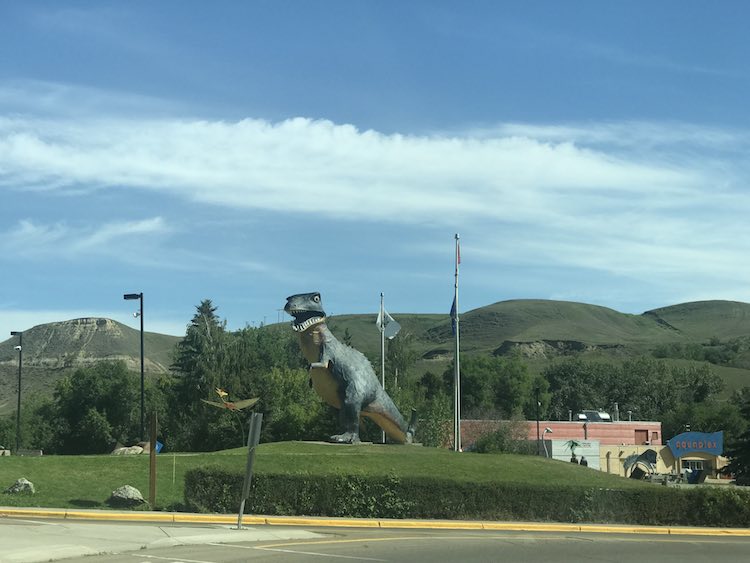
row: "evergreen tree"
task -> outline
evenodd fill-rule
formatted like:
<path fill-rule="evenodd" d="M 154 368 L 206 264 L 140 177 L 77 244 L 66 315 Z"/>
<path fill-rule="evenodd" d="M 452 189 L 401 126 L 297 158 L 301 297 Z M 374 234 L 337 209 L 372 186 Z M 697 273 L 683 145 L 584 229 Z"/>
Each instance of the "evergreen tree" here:
<path fill-rule="evenodd" d="M 185 339 L 178 345 L 172 368 L 173 376 L 170 383 L 172 403 L 166 411 L 165 435 L 170 448 L 185 451 L 209 451 L 241 446 L 246 438 L 248 411 L 233 412 L 202 403 L 201 399 L 217 400 L 215 389 L 222 388 L 234 399 L 260 397 L 253 410 L 264 414 L 262 441 L 326 437 L 336 430 L 327 422 L 331 415 L 308 385 L 307 363 L 303 361 L 295 335 L 278 327 L 247 327 L 235 332 L 226 331 L 226 323 L 216 315 L 216 308 L 210 300 L 204 300 L 196 309 L 196 313 L 187 329 Z M 324 434 L 317 433 L 323 428 L 327 428 Z"/>
<path fill-rule="evenodd" d="M 222 364 L 225 359 L 228 337 L 225 329 L 226 323 L 220 320 L 216 314 L 217 309 L 209 299 L 205 299 L 196 308 L 196 312 L 187 328 L 185 337 L 177 345 L 175 357 L 172 367 L 175 376 L 172 387 L 172 401 L 169 418 L 165 425 L 168 430 L 170 449 L 185 450 L 213 450 L 217 445 L 209 431 L 209 421 L 218 415 L 208 408 L 200 399 L 216 398 L 216 387 L 229 387 L 222 377 Z"/>
<path fill-rule="evenodd" d="M 750 485 L 750 388 L 746 387 L 733 397 L 739 404 L 740 412 L 746 426 L 746 430 L 740 434 L 738 438 L 729 442 L 726 450 L 726 454 L 730 459 L 728 466 L 723 470 L 725 473 L 734 474 L 737 485 Z"/>

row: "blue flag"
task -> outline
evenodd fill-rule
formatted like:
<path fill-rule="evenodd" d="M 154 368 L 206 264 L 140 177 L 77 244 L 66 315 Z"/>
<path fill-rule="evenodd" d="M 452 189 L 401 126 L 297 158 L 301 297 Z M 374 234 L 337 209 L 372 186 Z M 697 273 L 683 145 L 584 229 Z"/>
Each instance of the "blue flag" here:
<path fill-rule="evenodd" d="M 452 331 L 453 335 L 455 336 L 457 332 L 457 316 L 456 299 L 455 295 L 450 312 Z"/>

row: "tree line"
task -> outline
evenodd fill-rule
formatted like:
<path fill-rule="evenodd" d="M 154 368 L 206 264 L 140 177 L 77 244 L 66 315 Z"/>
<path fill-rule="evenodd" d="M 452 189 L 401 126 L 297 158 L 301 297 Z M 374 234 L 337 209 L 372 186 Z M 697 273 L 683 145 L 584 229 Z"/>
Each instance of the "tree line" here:
<path fill-rule="evenodd" d="M 229 332 L 210 299 L 200 302 L 183 338 L 176 347 L 171 372 L 162 376 L 149 375 L 146 382 L 146 409 L 158 415 L 160 440 L 169 451 L 211 451 L 241 446 L 245 439 L 248 413 L 213 408 L 200 399 L 217 400 L 215 388 L 228 390 L 231 399 L 259 397 L 255 410 L 264 413 L 261 441 L 320 440 L 336 432 L 338 411 L 322 402 L 309 386 L 307 365 L 299 351 L 296 334 L 282 326 L 249 327 Z M 646 355 L 618 364 L 570 359 L 552 364 L 534 375 L 519 356 L 461 356 L 462 418 L 525 419 L 568 419 L 568 415 L 589 408 L 611 409 L 618 402 L 622 419 L 628 410 L 634 419 L 662 421 L 666 439 L 687 429 L 708 432 L 723 430 L 729 443 L 747 432 L 750 413 L 750 391 L 744 391 L 727 400 L 721 400 L 722 380 L 706 365 L 680 367 Z M 28 399 L 22 409 L 22 446 L 60 454 L 105 453 L 118 442 L 127 446 L 140 440 L 139 374 L 128 371 L 123 362 L 103 362 L 79 369 L 58 381 L 51 397 Z M 416 407 L 420 419 L 416 438 L 425 445 L 446 446 L 451 425 L 453 394 L 453 365 L 438 373 L 415 371 L 418 355 L 413 349 L 413 336 L 403 332 L 388 344 L 386 362 L 390 373 L 398 372 L 398 385 L 389 385 L 387 390 L 403 414 Z M 0 420 L 0 443 L 14 444 L 15 416 Z M 381 429 L 366 420 L 361 431 L 362 440 L 378 441 Z M 369 358 L 378 372 L 380 358 Z"/>
<path fill-rule="evenodd" d="M 338 411 L 322 402 L 310 387 L 307 364 L 300 353 L 296 334 L 282 326 L 246 327 L 237 331 L 228 331 L 211 300 L 204 300 L 198 305 L 184 337 L 176 347 L 170 373 L 165 375 L 148 374 L 145 383 L 146 414 L 156 413 L 158 421 L 158 439 L 168 451 L 212 451 L 242 446 L 246 439 L 248 412 L 214 408 L 200 400 L 218 400 L 216 389 L 227 390 L 230 400 L 259 397 L 255 410 L 264 414 L 261 441 L 320 440 L 338 432 Z M 58 380 L 51 397 L 26 398 L 22 407 L 21 430 L 23 448 L 41 449 L 50 454 L 89 454 L 110 452 L 117 444 L 131 445 L 148 438 L 140 436 L 140 375 L 128 370 L 124 362 L 103 361 L 94 365 L 80 368 Z M 422 441 L 429 445 L 439 445 L 445 441 L 444 421 L 450 418 L 448 396 L 427 399 L 413 386 L 403 386 L 390 392 L 405 414 L 415 405 L 425 421 L 421 426 Z M 410 348 L 411 337 L 405 336 L 389 348 L 388 363 L 400 366 L 405 377 L 417 356 Z M 0 444 L 15 444 L 15 417 L 0 418 Z M 380 440 L 380 428 L 366 420 L 361 432 L 362 440 Z"/>

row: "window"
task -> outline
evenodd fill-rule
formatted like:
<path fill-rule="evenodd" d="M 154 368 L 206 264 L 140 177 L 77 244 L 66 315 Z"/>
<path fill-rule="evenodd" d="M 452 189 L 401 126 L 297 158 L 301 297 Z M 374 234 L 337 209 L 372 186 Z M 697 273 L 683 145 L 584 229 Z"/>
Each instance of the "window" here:
<path fill-rule="evenodd" d="M 704 460 L 682 460 L 682 469 L 688 469 L 698 471 L 704 470 Z"/>
<path fill-rule="evenodd" d="M 652 433 L 651 439 L 652 443 L 658 441 L 658 432 L 654 431 Z"/>
<path fill-rule="evenodd" d="M 641 430 L 635 429 L 635 445 L 641 445 L 648 444 L 648 437 L 649 435 L 648 430 Z"/>

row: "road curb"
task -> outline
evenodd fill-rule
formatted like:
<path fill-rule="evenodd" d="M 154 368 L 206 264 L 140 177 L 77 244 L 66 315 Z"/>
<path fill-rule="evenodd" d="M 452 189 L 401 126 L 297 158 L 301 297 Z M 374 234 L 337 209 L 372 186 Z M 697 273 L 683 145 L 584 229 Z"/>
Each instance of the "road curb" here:
<path fill-rule="evenodd" d="M 310 527 L 350 527 L 396 529 L 420 529 L 556 532 L 677 535 L 750 537 L 750 528 L 708 528 L 677 526 L 638 526 L 622 525 L 510 522 L 443 520 L 415 520 L 338 518 L 243 515 L 243 525 L 295 526 Z M 0 507 L 0 517 L 110 521 L 185 524 L 193 523 L 212 524 L 237 524 L 237 515 L 141 511 L 75 510 Z"/>

